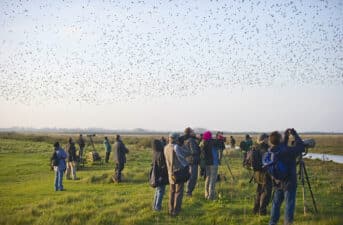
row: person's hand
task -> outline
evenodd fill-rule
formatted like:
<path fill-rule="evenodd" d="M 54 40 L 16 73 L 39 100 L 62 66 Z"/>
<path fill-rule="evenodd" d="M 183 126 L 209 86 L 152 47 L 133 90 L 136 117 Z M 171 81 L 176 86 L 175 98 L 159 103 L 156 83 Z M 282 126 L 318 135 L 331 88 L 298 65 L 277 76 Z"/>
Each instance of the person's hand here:
<path fill-rule="evenodd" d="M 285 137 L 289 137 L 291 133 L 291 129 L 289 127 L 287 130 L 286 128 L 284 135 Z"/>
<path fill-rule="evenodd" d="M 291 129 L 290 130 L 290 134 L 293 136 L 297 133 L 295 129 L 293 128 Z"/>

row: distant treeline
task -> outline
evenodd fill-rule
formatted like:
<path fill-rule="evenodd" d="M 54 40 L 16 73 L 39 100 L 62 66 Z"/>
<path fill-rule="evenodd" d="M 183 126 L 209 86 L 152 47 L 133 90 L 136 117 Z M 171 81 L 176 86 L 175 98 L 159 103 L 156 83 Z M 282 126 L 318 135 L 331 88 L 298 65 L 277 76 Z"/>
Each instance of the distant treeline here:
<path fill-rule="evenodd" d="M 15 127 L 9 128 L 0 128 L 0 133 L 10 133 L 14 132 L 23 133 L 50 133 L 73 134 L 115 134 L 117 133 L 125 135 L 125 134 L 132 135 L 163 135 L 167 134 L 171 132 L 178 132 L 182 133 L 182 131 L 171 130 L 169 131 L 157 131 L 144 129 L 140 128 L 132 129 L 114 129 L 92 128 L 37 128 Z M 268 133 L 271 131 L 260 131 L 262 132 L 254 131 L 247 131 L 241 132 L 229 131 L 225 131 L 221 130 L 227 135 L 242 135 L 246 134 L 255 135 L 265 132 Z M 301 132 L 301 134 L 318 135 L 326 135 L 343 134 L 343 132 L 332 132 L 310 131 L 305 132 Z M 203 128 L 194 128 L 195 132 L 199 134 L 204 132 L 208 129 Z M 217 131 L 216 129 L 212 131 Z"/>

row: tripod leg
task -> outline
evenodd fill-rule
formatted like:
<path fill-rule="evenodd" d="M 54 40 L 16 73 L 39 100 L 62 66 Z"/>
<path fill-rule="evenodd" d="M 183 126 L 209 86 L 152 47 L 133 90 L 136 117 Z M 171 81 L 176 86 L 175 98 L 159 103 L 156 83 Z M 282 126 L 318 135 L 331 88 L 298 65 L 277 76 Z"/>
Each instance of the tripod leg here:
<path fill-rule="evenodd" d="M 233 180 L 234 180 L 234 177 L 228 162 L 225 157 L 225 163 L 231 175 Z"/>
<path fill-rule="evenodd" d="M 303 161 L 300 161 L 299 168 L 299 173 L 302 186 L 302 190 L 303 204 L 303 210 L 305 216 L 306 214 L 306 206 L 305 191 L 305 187 L 304 172 L 304 166 Z"/>
<path fill-rule="evenodd" d="M 316 213 L 318 213 L 318 212 L 314 196 L 312 190 L 310 182 L 308 176 L 307 171 L 305 165 L 306 164 L 303 164 L 303 168 L 306 179 L 310 192 L 314 208 Z"/>

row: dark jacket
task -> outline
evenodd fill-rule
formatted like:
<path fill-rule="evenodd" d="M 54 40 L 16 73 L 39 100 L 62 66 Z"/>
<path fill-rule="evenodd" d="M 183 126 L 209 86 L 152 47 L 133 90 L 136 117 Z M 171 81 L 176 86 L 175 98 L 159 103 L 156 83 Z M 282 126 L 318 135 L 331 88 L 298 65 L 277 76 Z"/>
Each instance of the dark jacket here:
<path fill-rule="evenodd" d="M 257 151 L 252 155 L 253 157 L 253 163 L 256 163 L 256 165 L 253 165 L 254 172 L 255 171 L 262 171 L 263 164 L 262 159 L 263 155 L 268 151 L 269 147 L 269 145 L 264 143 L 260 143 L 259 145 L 258 143 L 253 151 Z"/>
<path fill-rule="evenodd" d="M 154 172 L 156 174 L 154 174 L 158 183 L 158 186 L 163 185 L 165 185 L 169 183 L 168 176 L 168 172 L 165 158 L 164 153 L 164 146 L 162 142 L 158 140 L 153 140 L 152 143 L 153 154 L 152 167 L 153 165 L 155 169 Z"/>
<path fill-rule="evenodd" d="M 83 138 L 81 136 L 78 140 L 78 142 L 79 146 L 83 148 L 84 146 L 85 148 L 85 142 Z"/>
<path fill-rule="evenodd" d="M 76 152 L 76 150 L 75 143 L 73 142 L 69 143 L 68 143 L 66 147 L 67 155 L 68 153 L 67 161 L 70 162 L 77 161 Z"/>
<path fill-rule="evenodd" d="M 219 150 L 223 150 L 227 147 L 225 147 L 225 143 L 223 139 L 216 139 L 217 146 Z"/>
<path fill-rule="evenodd" d="M 192 158 L 192 164 L 197 165 L 199 164 L 200 158 L 200 148 L 198 144 L 196 139 L 193 137 L 184 136 L 185 138 L 184 146 L 186 147 L 191 154 Z"/>
<path fill-rule="evenodd" d="M 116 141 L 113 148 L 114 154 L 114 160 L 116 164 L 125 164 L 126 162 L 126 155 L 128 152 L 128 150 L 124 144 L 121 140 L 117 140 L 119 141 Z"/>
<path fill-rule="evenodd" d="M 215 144 L 214 140 L 211 139 L 211 140 L 204 141 L 201 149 L 202 153 L 203 157 L 204 155 L 205 160 L 205 164 L 208 165 L 213 165 L 213 158 L 212 149 L 213 149 Z"/>
<path fill-rule="evenodd" d="M 286 179 L 279 184 L 275 184 L 276 188 L 281 188 L 285 190 L 288 190 L 295 189 L 297 185 L 296 161 L 296 158 L 302 154 L 303 151 L 304 153 L 305 148 L 304 144 L 302 140 L 296 132 L 294 135 L 295 141 L 295 145 L 293 146 L 288 146 L 288 137 L 285 137 L 284 143 L 282 143 L 276 146 L 274 146 L 269 150 L 274 153 L 279 152 L 279 159 L 287 166 L 288 170 L 288 174 Z"/>

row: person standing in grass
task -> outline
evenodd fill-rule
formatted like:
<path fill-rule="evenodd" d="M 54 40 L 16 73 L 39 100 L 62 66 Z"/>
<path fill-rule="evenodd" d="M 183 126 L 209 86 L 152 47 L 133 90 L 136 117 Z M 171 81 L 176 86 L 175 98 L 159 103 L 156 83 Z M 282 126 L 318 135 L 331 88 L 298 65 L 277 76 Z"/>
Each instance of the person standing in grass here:
<path fill-rule="evenodd" d="M 197 143 L 195 134 L 193 130 L 189 127 L 185 129 L 184 134 L 184 140 L 185 140 L 184 144 L 185 148 L 187 148 L 191 155 L 187 158 L 188 164 L 189 162 L 190 174 L 190 178 L 187 183 L 187 196 L 191 197 L 194 189 L 195 188 L 198 176 L 198 169 L 200 158 L 200 149 L 198 144 Z"/>
<path fill-rule="evenodd" d="M 263 155 L 267 152 L 269 148 L 268 141 L 268 135 L 264 133 L 260 135 L 257 141 L 257 145 L 253 148 L 251 164 L 254 171 L 254 179 L 257 184 L 256 194 L 253 211 L 254 214 L 267 215 L 267 207 L 270 201 L 271 196 L 272 192 L 272 180 L 270 176 L 263 167 L 262 160 Z"/>
<path fill-rule="evenodd" d="M 182 169 L 188 165 L 186 158 L 188 154 L 187 150 L 182 147 L 183 143 L 183 139 L 176 133 L 169 134 L 169 143 L 165 146 L 164 151 L 168 172 L 168 177 L 170 185 L 169 202 L 169 213 L 172 217 L 178 215 L 181 210 L 182 200 L 183 199 L 184 183 L 176 183 L 173 179 L 173 175 L 174 171 Z"/>
<path fill-rule="evenodd" d="M 85 146 L 85 142 L 81 133 L 78 140 L 79 150 L 79 162 L 82 162 L 83 158 L 82 159 L 83 155 L 83 154 Z"/>
<path fill-rule="evenodd" d="M 108 137 L 105 137 L 104 140 L 105 151 L 106 155 L 105 158 L 105 162 L 108 163 L 109 161 L 109 159 L 111 151 L 111 145 L 108 139 Z"/>
<path fill-rule="evenodd" d="M 249 134 L 246 134 L 245 139 L 246 140 L 243 140 L 240 144 L 240 148 L 243 154 L 243 166 L 247 165 L 246 164 L 246 161 L 247 153 L 251 148 L 253 144 L 252 140 Z"/>
<path fill-rule="evenodd" d="M 223 152 L 225 149 L 225 139 L 222 132 L 217 132 L 216 135 L 216 141 L 217 145 L 219 152 L 218 150 L 219 156 L 219 163 L 220 165 L 223 156 Z"/>
<path fill-rule="evenodd" d="M 201 147 L 202 154 L 204 155 L 206 167 L 206 171 L 205 190 L 205 198 L 209 200 L 213 200 L 215 197 L 215 186 L 217 179 L 218 170 L 219 162 L 218 148 L 216 142 L 215 144 L 215 140 L 212 139 L 212 134 L 210 131 L 206 131 L 203 135 L 203 143 Z"/>
<path fill-rule="evenodd" d="M 270 220 L 269 225 L 276 225 L 279 219 L 280 215 L 280 210 L 282 202 L 285 200 L 284 223 L 288 225 L 293 223 L 296 198 L 297 179 L 296 166 L 296 158 L 302 154 L 305 150 L 305 147 L 303 141 L 294 129 L 286 129 L 283 142 L 281 139 L 281 134 L 276 131 L 272 132 L 269 137 L 269 141 L 272 146 L 269 150 L 272 154 L 278 155 L 279 160 L 286 166 L 287 170 L 287 177 L 283 180 L 277 180 L 273 179 L 274 186 L 275 190 L 274 192 L 271 212 L 271 216 Z M 292 135 L 295 142 L 294 146 L 288 146 L 289 135 Z"/>
<path fill-rule="evenodd" d="M 51 159 L 53 169 L 55 172 L 55 179 L 54 183 L 55 191 L 63 191 L 65 190 L 63 186 L 63 174 L 66 169 L 66 164 L 65 160 L 67 156 L 66 152 L 61 148 L 59 142 L 55 142 L 53 146 L 54 146 L 54 151 L 52 156 Z"/>
<path fill-rule="evenodd" d="M 233 136 L 230 136 L 230 145 L 233 150 L 235 147 L 236 141 Z"/>
<path fill-rule="evenodd" d="M 129 151 L 126 147 L 124 143 L 123 143 L 120 135 L 118 134 L 117 134 L 115 139 L 116 141 L 113 148 L 114 150 L 114 156 L 115 168 L 115 172 L 113 176 L 113 180 L 118 183 L 122 181 L 121 175 L 123 168 L 124 170 L 124 165 L 126 162 L 126 155 Z"/>
<path fill-rule="evenodd" d="M 154 175 L 156 183 L 155 193 L 154 197 L 153 206 L 153 210 L 158 211 L 160 211 L 162 207 L 162 200 L 165 192 L 165 188 L 168 183 L 169 183 L 168 178 L 168 172 L 165 158 L 164 153 L 164 145 L 162 141 L 158 140 L 153 140 L 152 144 L 153 156 L 152 165 L 154 169 L 153 170 Z"/>
<path fill-rule="evenodd" d="M 76 149 L 75 144 L 71 137 L 70 137 L 67 144 L 66 148 L 67 154 L 67 166 L 66 175 L 66 179 L 69 180 L 71 179 L 70 175 L 72 174 L 73 179 L 76 180 L 77 180 L 76 173 L 77 160 L 76 153 Z"/>

